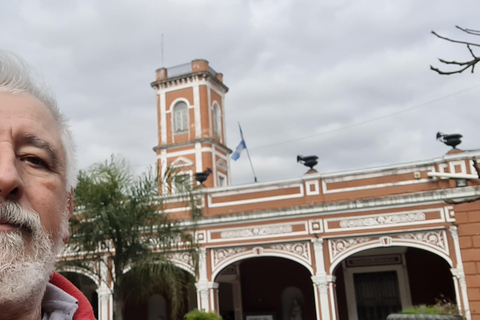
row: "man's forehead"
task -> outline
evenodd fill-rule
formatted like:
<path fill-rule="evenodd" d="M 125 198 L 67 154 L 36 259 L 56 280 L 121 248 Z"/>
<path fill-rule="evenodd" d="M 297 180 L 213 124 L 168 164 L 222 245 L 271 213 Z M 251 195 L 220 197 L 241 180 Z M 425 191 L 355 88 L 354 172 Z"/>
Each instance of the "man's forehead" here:
<path fill-rule="evenodd" d="M 58 162 L 64 153 L 61 137 L 60 127 L 52 113 L 40 100 L 28 94 L 16 94 L 0 93 L 0 131 L 5 130 L 11 131 L 14 136 L 15 142 L 19 144 L 25 144 L 41 148 L 55 156 Z"/>

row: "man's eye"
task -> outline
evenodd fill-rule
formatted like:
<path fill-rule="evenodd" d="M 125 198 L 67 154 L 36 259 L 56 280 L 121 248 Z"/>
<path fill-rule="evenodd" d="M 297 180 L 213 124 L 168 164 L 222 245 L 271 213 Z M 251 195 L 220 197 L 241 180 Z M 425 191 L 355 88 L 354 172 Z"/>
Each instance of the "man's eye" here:
<path fill-rule="evenodd" d="M 24 160 L 36 166 L 48 168 L 49 167 L 47 163 L 43 160 L 42 159 L 37 157 L 30 156 L 25 158 L 24 159 Z"/>

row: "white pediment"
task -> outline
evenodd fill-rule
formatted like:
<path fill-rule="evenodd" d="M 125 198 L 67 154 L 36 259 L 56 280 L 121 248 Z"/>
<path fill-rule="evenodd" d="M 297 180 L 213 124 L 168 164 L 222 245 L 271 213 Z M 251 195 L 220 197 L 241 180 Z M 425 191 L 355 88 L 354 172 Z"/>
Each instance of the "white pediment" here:
<path fill-rule="evenodd" d="M 178 157 L 175 161 L 172 162 L 171 166 L 177 168 L 182 168 L 189 167 L 193 166 L 194 162 L 186 158 L 182 157 Z"/>

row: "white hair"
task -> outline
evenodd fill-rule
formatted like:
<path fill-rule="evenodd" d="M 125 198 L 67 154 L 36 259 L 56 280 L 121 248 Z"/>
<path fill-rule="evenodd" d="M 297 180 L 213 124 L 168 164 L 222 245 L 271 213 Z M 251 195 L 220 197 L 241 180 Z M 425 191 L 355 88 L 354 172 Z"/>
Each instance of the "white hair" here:
<path fill-rule="evenodd" d="M 8 51 L 0 50 L 0 92 L 7 93 L 25 93 L 30 95 L 41 101 L 48 109 L 52 114 L 60 129 L 61 133 L 61 140 L 65 155 L 65 173 L 67 192 L 76 186 L 77 181 L 76 176 L 76 165 L 74 145 L 71 133 L 66 119 L 58 109 L 56 100 L 53 93 L 38 74 L 34 72 L 30 66 L 19 56 Z"/>

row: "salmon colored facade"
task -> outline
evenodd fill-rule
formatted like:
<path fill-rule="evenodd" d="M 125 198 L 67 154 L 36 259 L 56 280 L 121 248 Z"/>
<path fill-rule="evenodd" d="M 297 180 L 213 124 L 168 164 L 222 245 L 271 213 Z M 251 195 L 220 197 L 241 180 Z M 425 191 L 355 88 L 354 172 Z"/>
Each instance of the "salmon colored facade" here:
<path fill-rule="evenodd" d="M 433 304 L 442 297 L 456 303 L 462 315 L 469 319 L 480 319 L 480 201 L 480 180 L 472 159 L 480 156 L 480 151 L 464 151 L 453 149 L 437 159 L 333 174 L 308 173 L 298 179 L 240 186 L 219 185 L 218 174 L 229 176 L 229 153 L 223 133 L 217 140 L 213 135 L 212 106 L 216 102 L 221 107 L 223 128 L 225 87 L 205 60 L 192 61 L 192 73 L 169 77 L 169 68 L 157 73 L 157 81 L 152 84 L 159 97 L 159 145 L 156 149 L 160 166 L 179 164 L 189 172 L 199 172 L 208 167 L 215 169 L 199 192 L 203 205 L 203 217 L 197 229 L 197 239 L 201 246 L 201 265 L 197 280 L 197 306 L 201 309 L 217 311 L 226 319 L 293 319 L 300 312 L 301 319 L 346 320 L 382 319 L 388 313 L 419 304 Z M 190 119 L 190 137 L 197 133 L 190 145 L 179 152 L 174 141 L 175 135 L 168 125 L 170 120 L 168 112 L 175 100 L 189 90 L 197 91 L 193 109 L 199 109 L 200 119 Z M 188 221 L 189 212 L 178 207 L 170 209 L 175 216 Z M 197 77 L 193 70 L 197 63 L 199 71 L 209 74 Z M 214 139 L 219 146 L 196 139 Z M 184 99 L 192 99 L 189 92 Z M 270 279 L 271 274 L 278 278 Z"/>
<path fill-rule="evenodd" d="M 223 84 L 223 76 L 213 70 L 205 60 L 194 60 L 190 64 L 157 70 L 156 81 L 151 84 L 156 93 L 159 131 L 156 151 L 160 172 L 164 173 L 170 165 L 192 176 L 209 168 L 212 172 L 197 193 L 203 208 L 203 217 L 196 225 L 196 238 L 200 246 L 200 264 L 197 274 L 182 252 L 172 254 L 172 261 L 197 280 L 190 306 L 221 314 L 224 320 L 381 320 L 389 314 L 414 305 L 433 304 L 440 298 L 457 304 L 459 312 L 467 319 L 480 320 L 480 181 L 475 159 L 480 157 L 480 150 L 465 151 L 453 149 L 435 159 L 330 174 L 310 172 L 296 179 L 237 186 L 230 186 L 230 149 L 226 146 L 225 127 L 225 95 L 229 89 Z M 168 319 L 168 302 L 153 296 L 136 314 L 146 319 Z M 190 213 L 179 201 L 166 210 L 188 226 Z M 98 294 L 100 320 L 108 319 L 109 297 L 99 288 Z M 133 311 L 124 318 L 135 318 Z"/>

